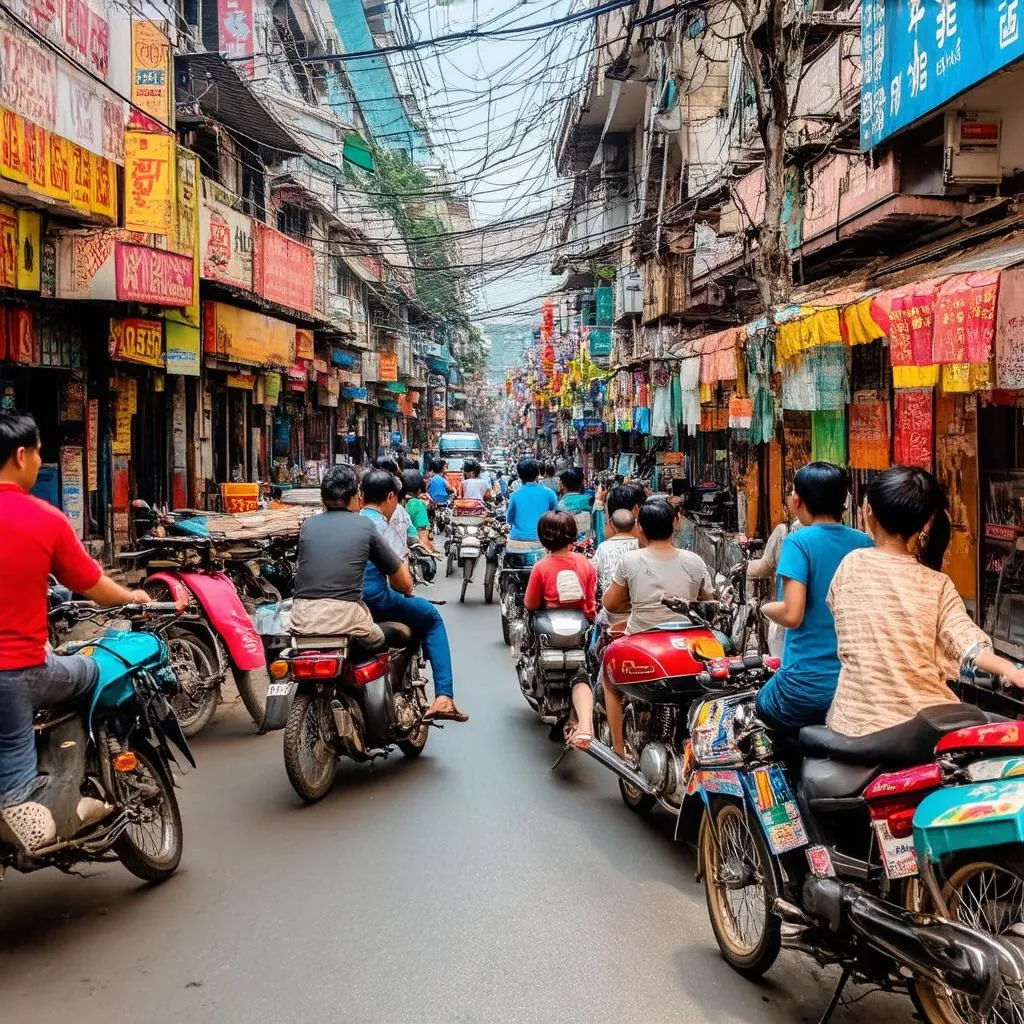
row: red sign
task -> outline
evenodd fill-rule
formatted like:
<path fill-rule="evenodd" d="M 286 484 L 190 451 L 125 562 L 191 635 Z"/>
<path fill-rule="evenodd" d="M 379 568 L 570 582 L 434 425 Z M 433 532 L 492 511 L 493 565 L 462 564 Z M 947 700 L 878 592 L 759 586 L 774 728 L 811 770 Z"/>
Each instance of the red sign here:
<path fill-rule="evenodd" d="M 120 301 L 133 301 L 153 305 L 184 307 L 193 303 L 193 262 L 191 258 L 165 251 L 120 242 L 115 245 L 115 272 L 116 298 Z"/>
<path fill-rule="evenodd" d="M 897 390 L 895 397 L 895 411 L 894 463 L 898 465 L 917 466 L 930 471 L 932 467 L 934 447 L 933 410 L 933 392 L 929 390 Z"/>
<path fill-rule="evenodd" d="M 252 79 L 254 72 L 254 20 L 252 0 L 218 0 L 217 5 L 218 14 L 220 51 L 232 62 L 234 68 L 245 77 Z"/>
<path fill-rule="evenodd" d="M 313 249 L 259 222 L 253 221 L 253 286 L 256 293 L 269 300 L 290 308 L 309 313 L 314 311 L 315 268 Z"/>
<path fill-rule="evenodd" d="M 138 318 L 112 318 L 110 322 L 109 353 L 112 359 L 138 363 L 162 368 L 164 364 L 163 341 L 163 321 Z"/>

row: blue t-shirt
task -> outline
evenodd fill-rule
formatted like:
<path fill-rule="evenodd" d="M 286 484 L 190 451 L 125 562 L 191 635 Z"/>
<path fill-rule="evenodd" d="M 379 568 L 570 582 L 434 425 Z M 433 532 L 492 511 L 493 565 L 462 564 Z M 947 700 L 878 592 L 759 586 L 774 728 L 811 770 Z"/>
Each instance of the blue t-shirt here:
<path fill-rule="evenodd" d="M 389 589 L 389 583 L 387 578 L 373 563 L 367 561 L 363 579 L 363 595 L 364 599 L 378 596 Z M 370 519 L 381 536 L 387 541 L 388 520 L 376 509 L 365 508 L 360 511 L 360 515 Z"/>
<path fill-rule="evenodd" d="M 449 492 L 449 487 L 443 475 L 439 474 L 435 474 L 431 479 L 428 486 L 428 492 L 431 500 L 438 504 L 442 504 L 448 500 Z"/>
<path fill-rule="evenodd" d="M 537 541 L 537 525 L 541 516 L 546 512 L 557 510 L 557 500 L 553 491 L 534 482 L 521 485 L 511 496 L 506 517 L 511 528 L 510 539 L 520 541 Z"/>
<path fill-rule="evenodd" d="M 835 693 L 840 669 L 834 620 L 827 603 L 827 594 L 840 561 L 852 550 L 872 546 L 872 541 L 866 534 L 839 523 L 818 523 L 789 534 L 783 543 L 778 568 L 780 600 L 786 578 L 805 584 L 807 588 L 804 618 L 800 626 L 786 631 L 781 670 L 758 692 L 757 707 L 777 723 L 792 728 L 823 723 Z"/>

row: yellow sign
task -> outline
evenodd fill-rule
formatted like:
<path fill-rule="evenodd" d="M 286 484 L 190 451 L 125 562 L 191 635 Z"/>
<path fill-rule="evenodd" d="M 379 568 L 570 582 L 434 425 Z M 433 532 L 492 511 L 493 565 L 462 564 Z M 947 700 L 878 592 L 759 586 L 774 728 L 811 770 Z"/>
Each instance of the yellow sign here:
<path fill-rule="evenodd" d="M 118 408 L 115 414 L 115 427 L 111 445 L 111 453 L 115 455 L 131 455 L 131 423 L 132 415 L 129 411 Z"/>
<path fill-rule="evenodd" d="M 90 154 L 93 162 L 92 177 L 92 199 L 90 203 L 90 208 L 93 213 L 99 214 L 107 218 L 114 224 L 117 220 L 117 184 L 116 169 L 113 162 L 95 154 Z"/>
<path fill-rule="evenodd" d="M 125 228 L 130 231 L 149 232 L 161 235 L 172 235 L 176 229 L 175 202 L 176 195 L 175 184 L 176 145 L 174 135 L 127 131 L 125 135 Z"/>
<path fill-rule="evenodd" d="M 25 150 L 25 123 L 21 117 L 13 111 L 0 107 L 0 176 L 18 182 L 27 182 Z"/>
<path fill-rule="evenodd" d="M 295 358 L 295 326 L 288 322 L 219 302 L 203 301 L 203 336 L 204 352 L 222 357 L 230 362 L 252 366 L 273 366 L 286 368 L 293 365 Z"/>
<path fill-rule="evenodd" d="M 226 386 L 230 388 L 249 390 L 254 390 L 256 379 L 254 373 L 233 373 L 226 376 Z"/>
<path fill-rule="evenodd" d="M 171 111 L 170 46 L 160 22 L 142 19 L 132 19 L 132 63 L 131 102 L 149 116 L 166 125 L 172 126 Z"/>
<path fill-rule="evenodd" d="M 199 199 L 201 183 L 197 156 L 179 145 L 176 156 L 177 218 L 175 245 L 178 252 L 193 258 L 193 304 L 185 309 L 182 319 L 198 328 L 200 322 L 199 296 L 200 292 L 199 250 L 200 238 Z"/>
<path fill-rule="evenodd" d="M 110 324 L 109 351 L 113 359 L 143 364 L 162 368 L 164 364 L 163 349 L 163 321 L 138 318 L 112 318 Z"/>
<path fill-rule="evenodd" d="M 92 174 L 93 166 L 91 153 L 76 144 L 69 143 L 71 158 L 71 190 L 70 201 L 73 206 L 85 212 L 89 212 L 93 197 Z"/>
<path fill-rule="evenodd" d="M 18 218 L 16 208 L 0 203 L 0 286 L 14 289 L 17 285 L 18 239 Z"/>
<path fill-rule="evenodd" d="M 17 213 L 18 225 L 18 251 L 16 273 L 17 288 L 21 290 L 40 291 L 41 215 L 32 211 L 19 209 Z"/>

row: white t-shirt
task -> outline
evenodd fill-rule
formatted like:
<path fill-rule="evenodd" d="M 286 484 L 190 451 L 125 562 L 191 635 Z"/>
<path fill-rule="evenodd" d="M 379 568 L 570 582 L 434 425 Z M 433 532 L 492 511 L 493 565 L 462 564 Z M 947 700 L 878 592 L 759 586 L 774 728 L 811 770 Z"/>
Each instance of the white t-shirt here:
<path fill-rule="evenodd" d="M 598 576 L 599 588 L 602 594 L 606 591 L 613 581 L 614 573 L 627 553 L 638 550 L 639 546 L 638 540 L 632 536 L 617 536 L 603 541 L 596 549 L 592 562 Z M 601 609 L 600 615 L 603 621 L 611 626 L 628 620 L 628 613 L 612 613 Z"/>
<path fill-rule="evenodd" d="M 400 502 L 388 522 L 385 537 L 389 547 L 404 561 L 408 555 L 409 534 L 412 527 L 411 521 L 407 511 Z"/>
<path fill-rule="evenodd" d="M 702 591 L 710 594 L 713 590 L 713 582 L 706 565 L 699 555 L 689 550 L 653 551 L 648 548 L 626 553 L 613 573 L 613 580 L 629 591 L 631 606 L 626 633 L 633 633 L 656 627 L 662 623 L 677 620 L 679 615 L 661 604 L 661 598 L 666 595 L 689 601 L 698 600 Z"/>
<path fill-rule="evenodd" d="M 468 499 L 483 499 L 486 493 L 490 488 L 487 481 L 481 477 L 464 479 L 462 484 L 463 496 Z"/>

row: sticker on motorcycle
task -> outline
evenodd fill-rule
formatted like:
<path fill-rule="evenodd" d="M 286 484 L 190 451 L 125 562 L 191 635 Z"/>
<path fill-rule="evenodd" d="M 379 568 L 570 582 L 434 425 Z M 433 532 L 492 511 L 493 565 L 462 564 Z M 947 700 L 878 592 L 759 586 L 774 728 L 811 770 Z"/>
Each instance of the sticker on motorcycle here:
<path fill-rule="evenodd" d="M 818 878 L 826 878 L 835 877 L 835 870 L 828 849 L 820 845 L 815 845 L 807 848 L 806 855 L 812 875 Z"/>
<path fill-rule="evenodd" d="M 776 855 L 807 845 L 808 841 L 801 817 L 784 771 L 780 764 L 756 769 L 744 778 L 749 797 L 753 801 L 769 844 Z"/>
<path fill-rule="evenodd" d="M 918 873 L 917 855 L 912 836 L 904 837 L 894 837 L 886 820 L 873 821 L 887 878 L 895 879 L 913 876 Z"/>
<path fill-rule="evenodd" d="M 743 797 L 743 789 L 737 771 L 710 770 L 694 772 L 694 788 L 702 788 L 709 793 L 739 797 Z"/>

